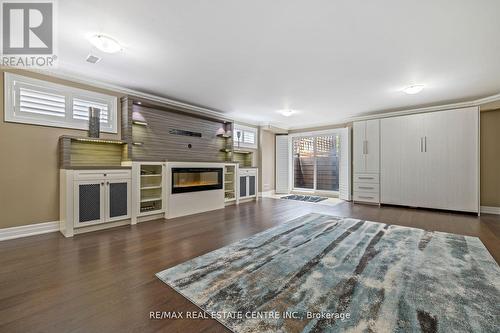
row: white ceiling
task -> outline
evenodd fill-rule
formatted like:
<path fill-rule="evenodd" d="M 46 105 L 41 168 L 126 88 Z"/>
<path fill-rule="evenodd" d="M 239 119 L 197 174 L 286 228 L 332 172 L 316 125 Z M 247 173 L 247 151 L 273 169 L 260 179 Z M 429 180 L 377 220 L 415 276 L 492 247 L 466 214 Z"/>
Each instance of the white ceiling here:
<path fill-rule="evenodd" d="M 218 110 L 240 121 L 294 128 L 333 123 L 364 113 L 471 99 L 500 93 L 500 0 L 430 0 L 412 1 L 390 0 L 302 0 L 190 0 L 160 1 L 66 0 L 58 2 L 58 54 L 60 62 L 59 73 L 113 84 Z M 92 50 L 86 38 L 95 33 L 109 34 L 121 42 L 125 50 L 119 54 L 104 55 Z M 417 95 L 406 95 L 399 90 L 413 83 L 426 84 L 425 90 Z M 103 56 L 103 60 L 95 65 L 84 62 L 89 52 Z M 298 110 L 296 115 L 286 118 L 275 111 L 286 108 Z"/>

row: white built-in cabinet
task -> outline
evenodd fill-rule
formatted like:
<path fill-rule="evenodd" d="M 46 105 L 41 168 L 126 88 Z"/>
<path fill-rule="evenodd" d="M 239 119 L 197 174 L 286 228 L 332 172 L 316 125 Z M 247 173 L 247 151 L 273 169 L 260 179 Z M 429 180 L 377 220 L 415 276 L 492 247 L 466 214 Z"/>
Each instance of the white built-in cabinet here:
<path fill-rule="evenodd" d="M 106 226 L 112 222 L 119 222 L 130 223 L 131 211 L 131 171 L 127 169 L 119 170 L 65 170 L 61 170 L 60 189 L 60 230 L 66 237 L 70 237 L 78 233 L 96 230 Z"/>
<path fill-rule="evenodd" d="M 138 222 L 142 222 L 154 219 L 164 218 L 166 209 L 165 162 L 158 161 L 158 162 L 137 161 L 132 163 L 132 225 Z"/>
<path fill-rule="evenodd" d="M 257 194 L 258 188 L 258 169 L 254 168 L 239 168 L 238 174 L 239 178 L 239 199 L 242 200 L 250 198 L 258 198 Z"/>
<path fill-rule="evenodd" d="M 353 123 L 353 170 L 354 174 L 353 179 L 353 200 L 360 202 L 379 203 L 380 194 L 379 183 L 380 159 L 380 120 L 374 119 L 375 120 L 357 121 Z"/>
<path fill-rule="evenodd" d="M 471 212 L 479 212 L 479 111 L 477 107 L 418 114 L 404 116 L 385 118 L 381 120 L 380 183 L 381 203 Z"/>

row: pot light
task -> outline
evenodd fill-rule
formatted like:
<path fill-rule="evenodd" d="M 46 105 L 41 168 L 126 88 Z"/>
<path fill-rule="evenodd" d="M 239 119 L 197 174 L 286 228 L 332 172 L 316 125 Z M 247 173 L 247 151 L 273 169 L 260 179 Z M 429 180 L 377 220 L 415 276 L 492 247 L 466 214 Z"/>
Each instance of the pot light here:
<path fill-rule="evenodd" d="M 424 88 L 424 85 L 420 84 L 416 84 L 418 85 L 412 85 L 405 88 L 402 90 L 407 94 L 417 94 L 421 92 Z"/>
<path fill-rule="evenodd" d="M 294 114 L 295 113 L 297 113 L 294 110 L 290 109 L 282 109 L 284 110 L 280 110 L 277 112 L 284 116 L 288 117 Z"/>
<path fill-rule="evenodd" d="M 118 41 L 117 41 L 111 37 L 105 35 L 99 34 L 92 36 L 89 40 L 91 44 L 99 50 L 103 52 L 113 54 L 111 53 L 116 53 L 122 50 L 122 48 Z"/>

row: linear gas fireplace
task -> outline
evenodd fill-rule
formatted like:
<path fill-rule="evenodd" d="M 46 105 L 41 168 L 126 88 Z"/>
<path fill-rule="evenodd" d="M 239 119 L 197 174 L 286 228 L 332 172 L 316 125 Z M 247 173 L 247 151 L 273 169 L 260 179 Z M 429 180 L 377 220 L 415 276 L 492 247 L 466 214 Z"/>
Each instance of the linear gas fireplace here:
<path fill-rule="evenodd" d="M 219 189 L 223 189 L 223 168 L 175 168 L 175 167 L 171 169 L 172 171 L 172 194 L 177 193 L 182 193 L 202 191 Z"/>

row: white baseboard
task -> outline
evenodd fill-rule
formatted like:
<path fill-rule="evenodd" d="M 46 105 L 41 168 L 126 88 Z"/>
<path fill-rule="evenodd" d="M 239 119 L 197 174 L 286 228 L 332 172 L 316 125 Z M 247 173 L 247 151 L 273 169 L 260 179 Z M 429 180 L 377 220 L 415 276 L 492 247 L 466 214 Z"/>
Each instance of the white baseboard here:
<path fill-rule="evenodd" d="M 59 221 L 54 221 L 52 222 L 47 222 L 41 223 L 22 226 L 6 228 L 0 229 L 0 241 L 24 237 L 41 234 L 59 231 Z"/>
<path fill-rule="evenodd" d="M 500 207 L 485 206 L 481 206 L 480 208 L 480 212 L 482 213 L 489 214 L 493 214 L 500 215 Z"/>
<path fill-rule="evenodd" d="M 272 191 L 259 192 L 259 196 L 262 197 L 272 197 L 275 193 L 275 191 L 274 190 L 270 190 Z"/>

